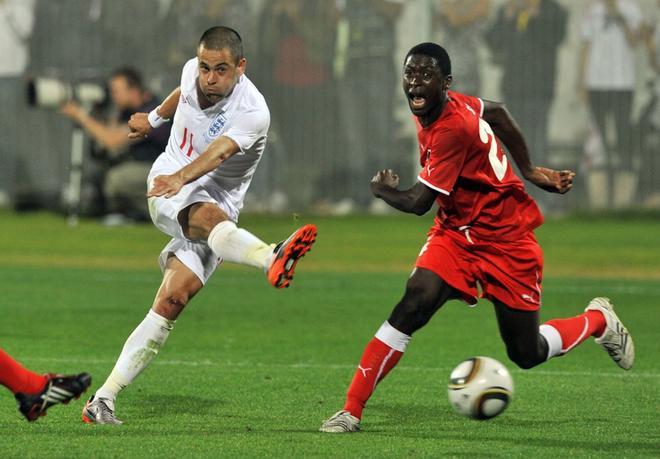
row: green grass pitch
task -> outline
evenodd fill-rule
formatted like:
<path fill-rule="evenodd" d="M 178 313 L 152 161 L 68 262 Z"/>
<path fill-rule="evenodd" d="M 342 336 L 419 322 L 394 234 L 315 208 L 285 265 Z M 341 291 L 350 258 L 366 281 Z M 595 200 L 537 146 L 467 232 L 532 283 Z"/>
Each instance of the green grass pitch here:
<path fill-rule="evenodd" d="M 660 312 L 660 224 L 657 218 L 576 217 L 549 221 L 537 233 L 546 255 L 543 319 L 578 314 L 593 295 L 610 296 L 636 341 L 637 361 L 630 373 L 617 368 L 602 349 L 590 340 L 569 354 L 529 371 L 519 370 L 507 359 L 489 302 L 482 301 L 475 309 L 458 302 L 449 302 L 413 340 L 404 358 L 373 396 L 363 416 L 363 433 L 333 436 L 317 432 L 320 422 L 342 406 L 344 394 L 364 346 L 398 300 L 431 219 L 411 216 L 330 218 L 244 216 L 240 224 L 268 241 L 278 241 L 302 222 L 316 222 L 320 228 L 316 248 L 300 263 L 292 288 L 280 292 L 268 286 L 263 275 L 247 268 L 224 265 L 183 313 L 156 361 L 118 399 L 117 412 L 125 426 L 84 425 L 79 418 L 83 400 L 52 408 L 47 416 L 30 425 L 20 417 L 11 394 L 0 387 L 0 457 L 311 457 L 602 457 L 660 457 Z M 91 372 L 95 390 L 107 376 L 128 334 L 145 316 L 160 280 L 156 257 L 167 239 L 150 225 L 108 229 L 89 221 L 71 229 L 59 218 L 46 214 L 18 215 L 0 212 L 0 346 L 36 371 Z M 488 355 L 504 362 L 512 372 L 515 386 L 514 401 L 503 415 L 490 421 L 473 421 L 454 414 L 445 397 L 449 371 L 461 360 L 474 355 Z"/>

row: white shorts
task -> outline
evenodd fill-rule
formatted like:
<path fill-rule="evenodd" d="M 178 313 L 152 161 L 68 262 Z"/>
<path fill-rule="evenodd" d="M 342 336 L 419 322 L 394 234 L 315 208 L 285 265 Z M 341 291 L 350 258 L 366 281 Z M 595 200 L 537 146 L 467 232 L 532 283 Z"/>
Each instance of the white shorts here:
<path fill-rule="evenodd" d="M 195 274 L 203 284 L 205 284 L 221 262 L 221 258 L 216 257 L 205 241 L 200 241 L 196 242 L 183 239 L 172 239 L 164 248 L 161 252 L 158 259 L 160 268 L 164 274 L 168 258 L 173 255 Z"/>
<path fill-rule="evenodd" d="M 232 221 L 236 221 L 239 213 L 228 203 L 215 199 L 203 188 L 196 181 L 184 186 L 177 195 L 170 198 L 158 197 L 152 197 L 148 199 L 149 210 L 152 221 L 159 230 L 173 238 L 160 253 L 159 262 L 162 271 L 164 272 L 168 258 L 173 254 L 201 280 L 204 285 L 222 260 L 216 256 L 205 241 L 192 241 L 187 239 L 178 220 L 179 212 L 194 203 L 205 202 L 213 203 L 229 216 Z M 152 186 L 152 178 L 149 178 L 148 189 Z"/>

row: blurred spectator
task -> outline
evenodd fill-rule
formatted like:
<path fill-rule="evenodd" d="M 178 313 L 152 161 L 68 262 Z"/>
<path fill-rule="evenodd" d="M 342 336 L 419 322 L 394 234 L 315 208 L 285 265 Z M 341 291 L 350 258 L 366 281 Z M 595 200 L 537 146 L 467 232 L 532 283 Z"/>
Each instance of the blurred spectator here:
<path fill-rule="evenodd" d="M 113 1 L 102 0 L 98 8 L 98 26 L 103 33 L 96 32 L 102 38 L 102 63 L 100 76 L 107 75 L 120 66 L 139 68 L 146 78 L 144 84 L 151 89 L 162 72 L 162 61 L 158 58 L 163 45 L 163 40 L 153 38 L 163 33 L 158 21 L 154 20 L 154 13 L 158 10 L 159 0 L 142 0 L 130 2 L 113 0 Z M 168 93 L 174 88 L 163 88 Z"/>
<path fill-rule="evenodd" d="M 244 55 L 254 57 L 254 52 L 256 51 L 258 31 L 256 30 L 257 14 L 253 10 L 249 1 L 244 1 L 238 2 L 234 0 L 210 0 L 206 9 L 206 16 L 209 21 L 209 26 L 224 25 L 232 28 L 239 32 L 243 41 Z"/>
<path fill-rule="evenodd" d="M 0 0 L 0 64 L 0 123 L 3 133 L 0 137 L 0 196 L 0 207 L 8 205 L 16 190 L 17 165 L 23 142 L 19 135 L 25 131 L 20 128 L 25 119 L 25 102 L 23 96 L 22 77 L 28 64 L 29 56 L 28 41 L 31 35 L 34 21 L 34 0 Z"/>
<path fill-rule="evenodd" d="M 660 0 L 656 0 L 657 8 L 653 9 L 654 14 L 649 15 L 645 20 L 642 37 L 648 54 L 648 59 L 650 66 L 650 75 L 647 86 L 651 96 L 647 103 L 642 107 L 635 135 L 639 137 L 641 150 L 640 162 L 644 167 L 640 169 L 640 178 L 639 189 L 645 191 L 643 198 L 643 204 L 656 209 L 660 208 L 660 180 L 656 177 L 660 176 L 660 125 Z"/>
<path fill-rule="evenodd" d="M 284 182 L 291 185 L 286 191 L 288 199 L 298 206 L 321 199 L 330 191 L 319 181 L 324 174 L 332 173 L 326 165 L 331 165 L 337 136 L 334 111 L 335 101 L 332 69 L 337 13 L 334 2 L 323 0 L 276 0 L 266 4 L 262 11 L 260 25 L 260 61 L 262 89 L 272 111 L 272 127 L 280 141 L 284 158 L 277 159 L 286 166 L 278 169 L 276 173 L 284 174 Z M 310 157 L 315 159 L 314 167 L 309 167 Z"/>
<path fill-rule="evenodd" d="M 635 198 L 638 178 L 635 170 L 638 166 L 637 152 L 631 140 L 631 111 L 636 78 L 634 48 L 639 38 L 642 16 L 640 9 L 634 0 L 596 0 L 590 5 L 582 22 L 581 31 L 583 43 L 580 57 L 579 76 L 580 91 L 589 108 L 599 132 L 607 153 L 608 161 L 604 170 L 591 171 L 590 180 L 590 195 L 595 196 L 606 196 L 606 203 L 619 207 L 630 205 Z M 612 146 L 607 125 L 610 117 L 614 119 L 616 142 Z"/>
<path fill-rule="evenodd" d="M 347 191 L 359 206 L 365 207 L 383 202 L 374 200 L 370 191 L 370 181 L 376 171 L 387 167 L 397 167 L 403 159 L 394 150 L 394 97 L 398 80 L 393 52 L 396 48 L 395 37 L 395 26 L 403 6 L 403 0 L 344 0 L 342 10 L 342 24 L 337 53 L 336 71 L 340 80 L 338 86 L 339 115 L 347 141 L 345 163 L 349 180 Z"/>
<path fill-rule="evenodd" d="M 159 86 L 165 94 L 179 86 L 183 63 L 195 55 L 194 43 L 199 39 L 199 30 L 206 30 L 208 24 L 206 18 L 207 0 L 196 1 L 180 0 L 172 0 L 167 2 L 163 1 L 158 15 L 161 19 L 161 28 L 167 31 L 168 38 L 167 43 L 161 48 L 162 52 L 161 57 L 162 67 Z"/>
<path fill-rule="evenodd" d="M 656 78 L 660 73 L 660 0 L 656 0 L 657 8 L 653 9 L 654 13 L 648 17 L 642 29 L 642 37 L 645 47 L 647 48 L 649 61 Z"/>
<path fill-rule="evenodd" d="M 37 0 L 35 16 L 35 29 L 30 48 L 31 56 L 29 72 L 33 76 L 53 76 L 69 81 L 84 78 L 96 78 L 107 73 L 114 65 L 109 68 L 105 67 L 106 54 L 104 48 L 105 31 L 102 22 L 103 0 L 52 1 L 46 0 Z"/>
<path fill-rule="evenodd" d="M 131 220 L 143 221 L 149 218 L 146 195 L 146 179 L 152 163 L 164 150 L 169 136 L 170 124 L 166 124 L 155 130 L 146 138 L 135 141 L 128 139 L 129 128 L 126 123 L 134 112 L 149 112 L 157 106 L 157 99 L 144 88 L 141 77 L 138 72 L 130 68 L 120 68 L 113 73 L 108 83 L 114 111 L 108 120 L 101 120 L 91 116 L 81 105 L 74 101 L 69 101 L 60 108 L 61 113 L 75 121 L 105 152 L 105 156 L 108 166 L 102 186 L 108 214 L 104 220 L 107 225 L 121 224 Z"/>
<path fill-rule="evenodd" d="M 438 32 L 436 40 L 448 51 L 452 58 L 452 89 L 462 93 L 480 96 L 481 82 L 481 68 L 478 56 L 485 24 L 490 12 L 490 0 L 435 0 L 434 30 Z"/>
<path fill-rule="evenodd" d="M 549 113 L 554 96 L 557 73 L 557 59 L 558 49 L 566 34 L 567 13 L 555 0 L 509 0 L 498 13 L 496 20 L 487 36 L 487 42 L 490 48 L 493 61 L 503 69 L 503 76 L 501 82 L 503 99 L 519 124 L 529 146 L 531 159 L 534 164 L 548 164 L 548 149 Z M 549 195 L 537 189 L 528 190 L 542 206 L 547 208 L 550 202 Z"/>

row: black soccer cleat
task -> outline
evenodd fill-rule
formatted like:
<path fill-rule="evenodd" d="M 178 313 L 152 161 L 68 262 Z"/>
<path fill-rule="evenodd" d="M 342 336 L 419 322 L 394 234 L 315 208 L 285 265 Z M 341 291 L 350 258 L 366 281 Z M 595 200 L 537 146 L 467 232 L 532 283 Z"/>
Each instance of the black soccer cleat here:
<path fill-rule="evenodd" d="M 32 394 L 16 393 L 15 397 L 18 403 L 18 409 L 30 422 L 35 421 L 41 416 L 46 415 L 47 409 L 56 404 L 67 404 L 73 399 L 78 399 L 82 393 L 84 393 L 91 384 L 91 376 L 87 373 L 81 373 L 77 375 L 71 375 L 47 374 L 48 380 L 46 386 L 40 393 Z"/>

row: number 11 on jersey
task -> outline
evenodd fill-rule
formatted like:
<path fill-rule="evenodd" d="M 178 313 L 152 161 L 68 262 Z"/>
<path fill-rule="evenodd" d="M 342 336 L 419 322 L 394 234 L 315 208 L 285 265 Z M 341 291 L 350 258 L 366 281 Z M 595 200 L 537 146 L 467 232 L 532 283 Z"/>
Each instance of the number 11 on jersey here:
<path fill-rule="evenodd" d="M 192 132 L 188 132 L 187 128 L 184 128 L 183 139 L 179 147 L 182 152 L 184 151 L 184 147 L 188 144 L 188 149 L 186 153 L 186 156 L 190 157 L 193 151 L 193 134 Z"/>

